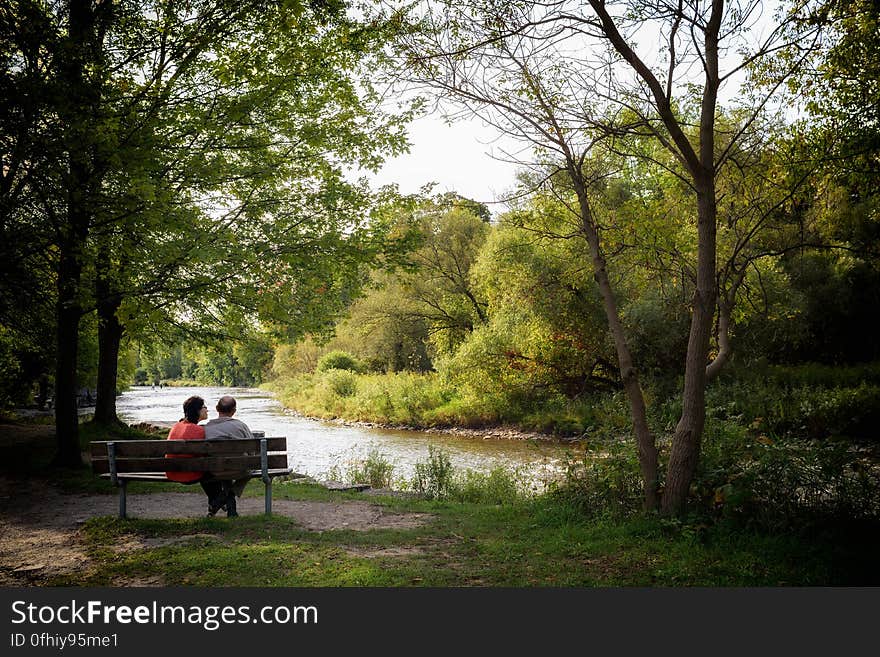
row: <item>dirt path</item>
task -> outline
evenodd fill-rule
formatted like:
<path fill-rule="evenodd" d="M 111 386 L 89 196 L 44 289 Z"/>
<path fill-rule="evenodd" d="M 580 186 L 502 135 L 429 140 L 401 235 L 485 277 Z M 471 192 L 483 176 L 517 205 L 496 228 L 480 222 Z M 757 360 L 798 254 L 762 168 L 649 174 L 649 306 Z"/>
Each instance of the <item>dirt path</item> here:
<path fill-rule="evenodd" d="M 0 474 L 0 586 L 37 585 L 54 577 L 87 570 L 91 567 L 81 532 L 82 524 L 91 517 L 116 516 L 118 512 L 118 495 L 68 494 L 61 492 L 44 479 L 25 478 Z M 345 530 L 402 529 L 417 527 L 427 521 L 429 514 L 404 514 L 391 512 L 379 505 L 364 501 L 297 501 L 273 499 L 273 514 L 291 518 L 305 529 L 311 531 Z M 206 514 L 206 497 L 200 492 L 129 494 L 127 498 L 128 516 L 134 518 L 200 518 Z M 50 428 L 27 428 L 13 431 L 6 424 L 0 431 L 0 444 L 35 443 L 51 437 Z M 264 499 L 244 497 L 237 503 L 241 516 L 260 515 L 264 512 Z M 147 544 L 132 547 L 152 547 Z"/>

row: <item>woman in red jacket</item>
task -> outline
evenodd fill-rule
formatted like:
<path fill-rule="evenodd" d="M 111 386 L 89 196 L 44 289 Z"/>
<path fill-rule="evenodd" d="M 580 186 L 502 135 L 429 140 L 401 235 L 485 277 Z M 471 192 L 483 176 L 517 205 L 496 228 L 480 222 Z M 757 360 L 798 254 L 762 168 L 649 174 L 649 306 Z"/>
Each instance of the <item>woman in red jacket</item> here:
<path fill-rule="evenodd" d="M 173 426 L 168 436 L 168 440 L 205 440 L 205 429 L 197 423 L 208 418 L 208 410 L 203 398 L 196 396 L 191 396 L 183 404 L 184 417 Z M 206 473 L 200 472 L 172 471 L 166 473 L 166 477 L 170 480 L 186 484 L 198 481 L 208 497 L 208 515 L 213 516 L 224 506 L 225 498 L 222 482 L 204 478 Z M 166 458 L 192 458 L 190 454 L 166 454 Z"/>

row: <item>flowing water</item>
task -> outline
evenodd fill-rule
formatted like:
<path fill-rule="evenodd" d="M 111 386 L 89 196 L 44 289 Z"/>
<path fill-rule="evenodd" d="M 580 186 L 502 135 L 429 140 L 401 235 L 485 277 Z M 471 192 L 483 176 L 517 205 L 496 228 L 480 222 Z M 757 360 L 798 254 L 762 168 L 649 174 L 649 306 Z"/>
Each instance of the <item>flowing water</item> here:
<path fill-rule="evenodd" d="M 150 422 L 169 424 L 181 419 L 183 400 L 192 395 L 202 395 L 210 410 L 209 417 L 216 417 L 214 406 L 221 395 L 232 394 L 237 400 L 236 418 L 242 420 L 253 430 L 265 432 L 266 436 L 286 436 L 288 440 L 288 465 L 296 472 L 319 478 L 326 477 L 332 467 L 344 473 L 349 463 L 364 457 L 375 448 L 394 465 L 394 478 L 409 478 L 413 476 L 415 463 L 427 461 L 430 446 L 440 447 L 447 453 L 455 467 L 487 472 L 498 466 L 519 470 L 537 488 L 558 473 L 563 462 L 566 449 L 563 445 L 546 441 L 468 438 L 438 433 L 346 426 L 303 418 L 286 412 L 278 401 L 267 391 L 248 388 L 197 387 L 175 387 L 155 388 L 140 386 L 131 389 L 117 398 L 117 410 L 120 418 L 129 423 Z"/>

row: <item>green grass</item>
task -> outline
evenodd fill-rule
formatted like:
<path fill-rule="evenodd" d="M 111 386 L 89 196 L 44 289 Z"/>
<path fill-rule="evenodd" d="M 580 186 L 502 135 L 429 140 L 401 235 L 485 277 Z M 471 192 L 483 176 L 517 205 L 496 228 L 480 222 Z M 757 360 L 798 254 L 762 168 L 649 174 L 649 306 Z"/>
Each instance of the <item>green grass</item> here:
<path fill-rule="evenodd" d="M 245 516 L 237 519 L 123 520 L 107 517 L 91 519 L 83 529 L 89 555 L 98 567 L 88 572 L 51 582 L 57 585 L 98 585 L 158 577 L 167 585 L 218 586 L 521 586 L 601 587 L 616 586 L 745 586 L 877 584 L 869 548 L 856 537 L 841 543 L 841 534 L 828 536 L 768 535 L 648 517 L 588 521 L 572 509 L 545 498 L 501 506 L 390 498 L 381 501 L 393 511 L 431 513 L 430 522 L 416 529 L 398 530 L 308 532 L 286 517 Z M 276 498 L 340 501 L 359 499 L 356 493 L 340 494 L 312 485 L 297 484 L 276 486 Z M 139 547 L 116 550 L 119 544 Z"/>
<path fill-rule="evenodd" d="M 649 586 L 827 586 L 880 584 L 873 552 L 880 534 L 875 526 L 858 527 L 853 524 L 788 526 L 784 531 L 752 530 L 725 520 L 667 520 L 652 516 L 609 517 L 585 513 L 563 497 L 505 498 L 505 504 L 491 504 L 479 496 L 440 500 L 388 497 L 366 498 L 360 494 L 331 491 L 313 484 L 278 482 L 272 491 L 275 499 L 326 501 L 339 504 L 355 499 L 383 505 L 392 513 L 428 513 L 428 522 L 414 529 L 308 531 L 287 517 L 244 516 L 239 518 L 145 519 L 92 518 L 80 532 L 90 559 L 83 570 L 47 581 L 51 585 L 94 586 L 144 582 L 191 586 L 545 586 L 570 587 Z M 66 470 L 47 467 L 54 442 L 46 439 L 7 448 L 7 455 L 17 450 L 28 468 L 15 473 L 45 479 L 65 491 L 114 494 L 115 488 L 86 469 Z M 132 493 L 181 492 L 179 484 L 132 483 Z M 262 485 L 254 480 L 245 491 L 246 496 L 262 496 Z"/>

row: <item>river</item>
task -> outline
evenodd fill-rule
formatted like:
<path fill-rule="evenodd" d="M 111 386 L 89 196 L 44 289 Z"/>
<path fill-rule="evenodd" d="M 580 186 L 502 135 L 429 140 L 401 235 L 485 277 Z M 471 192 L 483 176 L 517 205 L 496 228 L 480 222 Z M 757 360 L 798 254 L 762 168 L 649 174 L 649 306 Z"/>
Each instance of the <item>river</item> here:
<path fill-rule="evenodd" d="M 206 399 L 210 412 L 209 417 L 216 417 L 215 404 L 220 395 L 232 394 L 237 400 L 237 418 L 245 422 L 253 430 L 264 431 L 267 436 L 286 436 L 288 440 L 288 464 L 296 472 L 323 479 L 334 466 L 343 473 L 349 462 L 362 458 L 375 448 L 394 465 L 394 478 L 412 478 L 415 463 L 427 461 L 429 445 L 441 448 L 447 453 L 455 467 L 487 472 L 498 466 L 519 470 L 536 489 L 558 474 L 563 464 L 566 450 L 565 446 L 548 441 L 487 439 L 453 436 L 441 433 L 393 430 L 342 425 L 303 418 L 287 412 L 271 394 L 260 389 L 211 387 L 169 387 L 152 389 L 148 386 L 135 386 L 117 398 L 117 410 L 119 417 L 128 423 L 150 422 L 173 423 L 182 417 L 182 402 L 191 395 L 199 395 Z"/>

